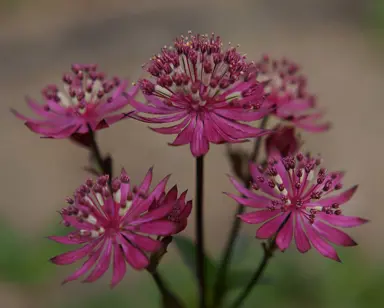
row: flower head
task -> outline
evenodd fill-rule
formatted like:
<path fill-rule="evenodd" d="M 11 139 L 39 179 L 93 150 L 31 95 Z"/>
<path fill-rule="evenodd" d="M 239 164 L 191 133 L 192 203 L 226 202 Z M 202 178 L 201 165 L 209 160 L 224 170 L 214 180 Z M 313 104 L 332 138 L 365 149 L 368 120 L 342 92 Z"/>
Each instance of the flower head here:
<path fill-rule="evenodd" d="M 276 160 L 270 161 L 265 170 L 253 164 L 250 165 L 252 180 L 252 187 L 254 191 L 246 189 L 233 178 L 230 179 L 236 188 L 244 197 L 239 197 L 233 194 L 227 194 L 242 205 L 257 209 L 257 211 L 239 215 L 241 220 L 250 224 L 263 224 L 256 232 L 257 237 L 263 239 L 273 238 L 277 231 L 276 244 L 282 251 L 288 248 L 294 236 L 297 249 L 303 253 L 308 251 L 312 246 L 321 254 L 336 261 L 340 261 L 336 251 L 330 243 L 343 246 L 353 246 L 357 244 L 349 235 L 334 227 L 356 227 L 368 221 L 358 217 L 344 215 L 341 207 L 350 200 L 357 188 L 357 185 L 343 192 L 338 192 L 342 187 L 341 183 L 343 176 L 343 172 L 329 172 L 325 169 L 320 167 L 320 160 L 298 153 L 295 157 L 289 156 Z"/>
<path fill-rule="evenodd" d="M 259 137 L 268 131 L 249 126 L 240 122 L 259 120 L 269 113 L 270 109 L 263 106 L 264 96 L 263 85 L 257 82 L 254 65 L 246 61 L 246 57 L 240 54 L 234 46 L 224 50 L 219 36 L 194 35 L 190 33 L 187 37 L 182 36 L 176 39 L 173 47 L 168 48 L 164 47 L 158 55 L 153 57 L 145 67 L 152 76 L 148 79 L 139 80 L 140 87 L 147 100 L 147 104 L 132 101 L 132 106 L 140 113 L 132 114 L 134 118 L 150 123 L 178 123 L 170 127 L 151 128 L 155 131 L 164 134 L 177 134 L 176 138 L 171 145 L 175 146 L 189 144 L 193 155 L 197 157 L 203 155 L 208 152 L 210 143 L 218 144 L 226 142 L 232 143 L 243 142 L 246 138 Z M 152 115 L 152 117 L 142 116 L 140 112 Z"/>
<path fill-rule="evenodd" d="M 108 186 L 108 176 L 101 176 L 95 181 L 89 180 L 76 191 L 73 198 L 66 199 L 70 205 L 60 211 L 64 225 L 76 229 L 65 236 L 49 236 L 50 239 L 63 244 L 83 244 L 81 248 L 67 252 L 52 258 L 52 262 L 58 265 L 67 265 L 87 257 L 86 262 L 71 275 L 65 279 L 64 283 L 75 280 L 89 272 L 84 282 L 92 282 L 98 279 L 107 271 L 112 258 L 113 272 L 111 286 L 118 284 L 123 278 L 126 272 L 126 263 L 138 270 L 146 268 L 149 264 L 148 253 L 155 252 L 161 248 L 162 244 L 160 240 L 152 238 L 150 236 L 167 236 L 180 232 L 186 225 L 187 219 L 191 211 L 192 201 L 185 202 L 186 192 L 183 192 L 179 197 L 176 185 L 167 193 L 165 189 L 169 176 L 165 178 L 150 192 L 150 186 L 152 179 L 152 169 L 150 169 L 143 181 L 139 186 L 132 188 L 129 177 L 123 169 L 120 177 L 113 180 L 111 185 L 112 192 Z"/>
<path fill-rule="evenodd" d="M 12 110 L 15 115 L 24 121 L 27 127 L 34 132 L 46 137 L 55 138 L 67 138 L 76 133 L 83 134 L 87 133 L 90 129 L 95 130 L 107 127 L 112 124 L 124 118 L 127 115 L 121 114 L 112 114 L 129 104 L 130 98 L 138 90 L 135 86 L 122 96 L 127 87 L 127 82 L 115 77 L 111 79 L 107 79 L 104 73 L 97 71 L 96 65 L 86 65 L 74 64 L 72 67 L 72 73 L 63 74 L 64 91 L 62 91 L 55 85 L 49 85 L 44 88 L 42 92 L 45 102 L 44 104 L 39 104 L 35 101 L 28 98 L 27 103 L 34 112 L 43 119 L 33 119 L 25 116 L 14 110 Z"/>
<path fill-rule="evenodd" d="M 295 132 L 295 128 L 291 126 L 284 126 L 278 125 L 269 136 L 265 139 L 266 151 L 268 157 L 276 157 L 278 158 L 296 154 L 301 146 L 301 141 L 297 137 Z"/>
<path fill-rule="evenodd" d="M 261 82 L 269 82 L 264 91 L 269 94 L 267 100 L 270 104 L 277 105 L 274 114 L 279 118 L 289 121 L 298 127 L 311 132 L 322 132 L 326 130 L 330 127 L 329 123 L 317 123 L 316 121 L 322 119 L 323 112 L 316 110 L 316 101 L 315 96 L 307 92 L 307 81 L 305 77 L 301 75 L 299 66 L 295 63 L 284 58 L 280 60 L 271 60 L 269 56 L 265 55 L 260 61 L 256 63 L 257 69 L 257 80 Z"/>

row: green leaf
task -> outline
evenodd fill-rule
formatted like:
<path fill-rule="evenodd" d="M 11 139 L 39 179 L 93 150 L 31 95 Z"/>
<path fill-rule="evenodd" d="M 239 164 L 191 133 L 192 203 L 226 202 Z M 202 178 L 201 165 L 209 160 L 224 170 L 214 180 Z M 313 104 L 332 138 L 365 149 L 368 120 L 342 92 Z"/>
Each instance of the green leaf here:
<path fill-rule="evenodd" d="M 184 263 L 191 271 L 196 276 L 196 246 L 192 240 L 186 237 L 182 236 L 176 236 L 173 240 L 177 247 L 180 253 L 182 259 Z M 217 270 L 215 263 L 212 258 L 205 254 L 205 276 L 207 288 L 207 293 L 208 301 L 211 301 L 213 297 L 213 289 L 215 281 Z"/>

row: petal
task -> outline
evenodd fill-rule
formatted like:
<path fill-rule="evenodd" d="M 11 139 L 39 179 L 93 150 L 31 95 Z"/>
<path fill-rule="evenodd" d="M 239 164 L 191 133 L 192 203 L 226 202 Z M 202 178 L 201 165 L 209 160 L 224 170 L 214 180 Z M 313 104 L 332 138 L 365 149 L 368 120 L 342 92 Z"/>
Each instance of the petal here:
<path fill-rule="evenodd" d="M 179 133 L 175 139 L 170 145 L 176 146 L 188 144 L 192 142 L 193 134 L 194 134 L 194 130 L 196 123 L 196 117 L 192 117 L 191 120 L 187 126 Z"/>
<path fill-rule="evenodd" d="M 168 127 L 154 128 L 151 127 L 152 130 L 158 133 L 165 134 L 175 134 L 180 133 L 188 124 L 189 126 L 190 119 L 191 118 L 187 117 L 181 122 L 173 126 Z"/>
<path fill-rule="evenodd" d="M 281 225 L 284 221 L 288 214 L 283 213 L 265 223 L 258 229 L 256 233 L 256 237 L 260 239 L 268 239 L 272 237 L 278 230 Z M 293 218 L 288 218 L 291 219 Z"/>
<path fill-rule="evenodd" d="M 153 175 L 153 167 L 151 167 L 148 171 L 145 177 L 142 182 L 138 187 L 138 192 L 142 193 L 146 195 L 147 194 L 151 184 Z"/>
<path fill-rule="evenodd" d="M 222 135 L 218 132 L 216 128 L 213 124 L 209 116 L 206 115 L 204 121 L 204 134 L 209 142 L 216 144 L 220 144 L 221 143 L 225 140 Z"/>
<path fill-rule="evenodd" d="M 176 225 L 173 222 L 165 220 L 157 220 L 159 221 L 154 221 L 146 223 L 141 224 L 136 227 L 135 226 L 136 231 L 144 233 L 151 235 L 158 235 L 165 236 L 170 235 L 174 233 L 176 229 Z"/>
<path fill-rule="evenodd" d="M 114 243 L 113 245 L 114 249 L 113 266 L 113 274 L 111 282 L 111 286 L 112 288 L 116 286 L 124 277 L 126 273 L 126 261 L 121 247 L 118 243 Z"/>
<path fill-rule="evenodd" d="M 89 271 L 95 264 L 98 259 L 103 248 L 103 245 L 101 245 L 88 259 L 88 260 L 84 262 L 82 266 L 79 268 L 72 274 L 65 279 L 62 283 L 63 284 L 64 284 L 71 281 L 76 280 L 83 275 Z"/>
<path fill-rule="evenodd" d="M 294 230 L 294 234 L 296 246 L 299 251 L 299 252 L 304 253 L 311 249 L 311 246 L 307 236 L 304 231 L 303 227 L 302 226 L 302 219 L 300 214 L 297 213 L 295 214 L 296 222 Z"/>
<path fill-rule="evenodd" d="M 340 258 L 339 258 L 335 249 L 328 243 L 321 238 L 309 223 L 306 219 L 304 219 L 304 223 L 307 234 L 309 239 L 313 246 L 319 253 L 325 257 L 329 258 L 336 261 L 341 262 Z"/>
<path fill-rule="evenodd" d="M 235 179 L 234 177 L 230 176 L 230 180 L 231 182 L 238 191 L 243 195 L 261 204 L 260 205 L 259 207 L 264 207 L 270 204 L 271 200 L 270 199 L 263 196 L 260 196 L 254 193 L 249 189 L 246 188 Z"/>
<path fill-rule="evenodd" d="M 244 222 L 250 224 L 258 224 L 266 221 L 276 216 L 281 212 L 277 210 L 273 211 L 267 210 L 262 210 L 260 211 L 252 212 L 239 215 L 237 216 Z"/>
<path fill-rule="evenodd" d="M 137 120 L 147 123 L 168 123 L 180 120 L 189 114 L 188 113 L 187 111 L 180 111 L 179 113 L 171 115 L 172 116 L 161 116 L 149 118 L 141 116 L 136 113 L 129 114 L 128 116 Z"/>
<path fill-rule="evenodd" d="M 293 235 L 293 217 L 290 217 L 282 228 L 278 234 L 276 238 L 276 243 L 278 247 L 279 247 L 281 251 L 285 251 L 288 248 L 292 241 Z"/>
<path fill-rule="evenodd" d="M 203 121 L 199 118 L 197 118 L 195 127 L 190 145 L 191 151 L 194 157 L 197 157 L 205 155 L 208 152 L 209 148 L 209 143 L 205 135 L 204 134 L 204 130 Z"/>
<path fill-rule="evenodd" d="M 95 267 L 91 273 L 84 281 L 85 282 L 93 282 L 97 280 L 105 274 L 109 267 L 111 259 L 112 247 L 112 240 L 109 238 L 107 238 L 104 243 L 104 248 L 101 256 Z"/>
<path fill-rule="evenodd" d="M 75 244 L 82 244 L 89 241 L 88 239 L 84 240 L 85 239 L 79 239 L 79 238 L 74 235 L 76 235 L 75 232 L 74 233 L 64 236 L 48 236 L 48 240 L 49 239 L 61 244 L 70 244 L 68 245 Z"/>
<path fill-rule="evenodd" d="M 349 189 L 350 190 L 345 191 L 338 195 L 327 198 L 321 199 L 315 202 L 312 203 L 315 203 L 316 205 L 325 206 L 330 206 L 335 203 L 336 203 L 339 205 L 341 205 L 349 201 L 352 197 L 356 191 L 358 187 L 358 185 L 356 185 Z"/>
<path fill-rule="evenodd" d="M 236 202 L 245 206 L 247 206 L 255 208 L 266 208 L 271 203 L 261 203 L 253 199 L 240 197 L 234 194 L 225 192 L 223 193 L 236 201 Z"/>
<path fill-rule="evenodd" d="M 322 237 L 331 242 L 338 245 L 343 246 L 356 246 L 357 244 L 349 235 L 342 231 L 332 227 L 326 224 L 321 221 L 314 221 L 316 222 L 312 225 L 315 229 Z"/>
<path fill-rule="evenodd" d="M 127 261 L 134 269 L 139 270 L 143 269 L 147 267 L 149 263 L 149 261 L 146 255 L 137 248 L 136 248 L 129 243 L 125 240 L 122 242 L 121 246 L 123 250 L 125 258 Z"/>
<path fill-rule="evenodd" d="M 131 242 L 140 249 L 144 251 L 153 252 L 155 252 L 159 250 L 162 246 L 162 245 L 161 241 L 155 240 L 147 236 L 145 236 L 137 234 L 130 232 L 122 232 L 123 235 Z"/>
<path fill-rule="evenodd" d="M 296 126 L 302 129 L 310 132 L 314 132 L 314 133 L 327 131 L 331 127 L 330 123 L 319 124 L 315 124 L 310 122 L 309 123 L 302 121 L 293 121 L 295 125 Z"/>
<path fill-rule="evenodd" d="M 320 219 L 325 221 L 332 225 L 339 227 L 355 227 L 366 223 L 370 221 L 359 217 L 352 216 L 336 215 L 331 215 L 324 213 L 321 212 L 316 214 L 316 218 L 320 218 Z"/>
<path fill-rule="evenodd" d="M 225 118 L 237 121 L 254 121 L 259 120 L 263 118 L 271 112 L 270 108 L 265 108 L 257 110 L 246 110 L 242 109 L 242 110 L 231 109 L 227 108 L 229 109 L 216 109 L 214 112 L 220 116 L 225 117 Z"/>
<path fill-rule="evenodd" d="M 166 217 L 173 210 L 174 204 L 175 203 L 170 203 L 159 206 L 158 208 L 157 208 L 150 211 L 136 219 L 131 220 L 129 224 L 133 226 L 154 221 L 154 220 L 158 220 Z"/>
<path fill-rule="evenodd" d="M 141 103 L 135 100 L 131 100 L 130 105 L 137 110 L 137 111 L 146 113 L 151 114 L 159 115 L 164 114 L 168 114 L 177 113 L 178 111 L 177 109 L 175 110 L 170 109 L 166 108 L 161 108 L 150 106 L 151 105 Z M 162 105 L 166 106 L 165 104 Z"/>
<path fill-rule="evenodd" d="M 50 259 L 50 261 L 57 265 L 66 265 L 71 264 L 83 258 L 89 254 L 91 253 L 91 252 L 96 246 L 99 242 L 100 241 L 94 241 L 82 247 L 72 251 L 61 254 Z"/>

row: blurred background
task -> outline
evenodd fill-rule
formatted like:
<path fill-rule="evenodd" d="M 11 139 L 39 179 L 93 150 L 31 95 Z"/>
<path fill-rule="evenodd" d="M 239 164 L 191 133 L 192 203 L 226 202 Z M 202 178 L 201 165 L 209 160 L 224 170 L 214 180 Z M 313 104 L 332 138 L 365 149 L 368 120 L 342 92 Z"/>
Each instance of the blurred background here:
<path fill-rule="evenodd" d="M 306 149 L 322 154 L 329 169 L 347 170 L 345 187 L 359 182 L 360 188 L 348 207 L 348 213 L 372 219 L 371 223 L 350 231 L 360 245 L 353 249 L 339 249 L 343 264 L 326 260 L 314 252 L 302 255 L 292 249 L 274 258 L 263 285 L 254 291 L 243 307 L 295 307 L 299 305 L 313 307 L 377 307 L 384 303 L 383 197 L 383 111 L 384 63 L 383 59 L 384 23 L 384 0 L 210 0 L 180 1 L 172 0 L 110 1 L 92 0 L 0 0 L 0 126 L 1 202 L 0 215 L 0 306 L 10 308 L 81 307 L 159 307 L 156 287 L 146 273 L 129 272 L 123 283 L 111 291 L 108 287 L 109 276 L 96 283 L 83 285 L 78 282 L 63 286 L 59 282 L 76 267 L 56 267 L 46 260 L 67 248 L 47 240 L 44 236 L 62 232 L 57 212 L 64 204 L 64 198 L 89 176 L 82 169 L 88 158 L 86 151 L 68 142 L 40 139 L 9 113 L 10 106 L 30 115 L 24 102 L 25 94 L 39 99 L 42 86 L 59 81 L 72 62 L 97 63 L 110 74 L 136 79 L 141 75 L 141 64 L 176 36 L 189 31 L 220 34 L 224 40 L 239 44 L 248 57 L 258 59 L 261 53 L 267 52 L 274 56 L 287 56 L 300 63 L 309 79 L 310 90 L 318 95 L 319 104 L 328 110 L 327 118 L 333 122 L 333 128 L 327 133 L 316 135 L 303 134 Z M 102 149 L 114 156 L 116 170 L 124 166 L 135 181 L 141 180 L 149 167 L 155 164 L 155 181 L 172 172 L 171 184 L 177 183 L 182 188 L 189 188 L 191 198 L 194 190 L 194 163 L 187 147 L 175 149 L 165 146 L 170 139 L 147 130 L 145 124 L 127 120 L 101 132 L 99 138 Z M 206 160 L 206 204 L 207 246 L 212 259 L 217 259 L 225 240 L 236 205 L 220 192 L 233 190 L 224 174 L 230 172 L 224 146 L 212 147 Z M 160 268 L 166 274 L 171 286 L 181 293 L 189 308 L 194 306 L 193 276 L 184 266 L 173 245 Z M 260 255 L 259 242 L 253 238 L 255 229 L 243 227 L 242 239 L 236 249 L 235 266 L 241 272 L 230 296 L 236 294 L 258 262 Z M 193 236 L 193 218 L 185 234 Z"/>

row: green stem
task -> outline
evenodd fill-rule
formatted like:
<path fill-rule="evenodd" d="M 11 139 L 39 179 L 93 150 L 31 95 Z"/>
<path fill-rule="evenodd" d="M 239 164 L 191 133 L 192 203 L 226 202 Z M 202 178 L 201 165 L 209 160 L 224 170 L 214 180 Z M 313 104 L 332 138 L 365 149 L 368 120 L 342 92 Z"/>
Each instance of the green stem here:
<path fill-rule="evenodd" d="M 240 230 L 241 224 L 241 220 L 237 217 L 245 212 L 245 208 L 242 204 L 238 204 L 234 217 L 230 233 L 219 268 L 216 280 L 214 291 L 214 307 L 220 307 L 224 295 L 226 291 L 227 270 L 231 260 L 233 252 L 234 244 L 238 236 Z M 257 161 L 260 151 L 262 138 L 260 137 L 255 140 L 255 141 L 253 150 L 249 157 L 249 161 L 253 162 Z M 248 177 L 243 179 L 244 184 L 247 189 L 250 188 L 251 180 L 250 176 L 246 176 Z M 259 128 L 263 129 L 266 127 L 268 120 L 268 116 L 263 118 Z"/>

